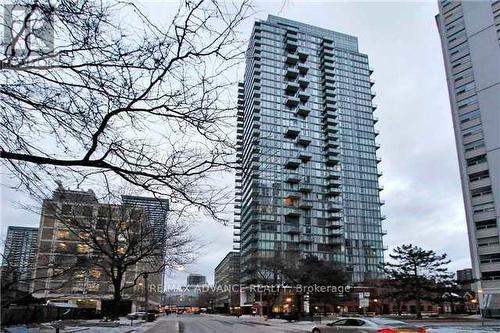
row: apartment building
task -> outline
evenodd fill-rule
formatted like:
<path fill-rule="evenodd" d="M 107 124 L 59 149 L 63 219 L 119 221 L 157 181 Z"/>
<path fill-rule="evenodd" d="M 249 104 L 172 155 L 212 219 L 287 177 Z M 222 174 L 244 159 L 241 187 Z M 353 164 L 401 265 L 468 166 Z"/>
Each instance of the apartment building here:
<path fill-rule="evenodd" d="M 40 223 L 40 232 L 35 269 L 35 280 L 32 287 L 34 297 L 71 303 L 87 308 L 101 309 L 102 303 L 113 298 L 114 287 L 109 276 L 110 266 L 105 263 L 106 257 L 103 253 L 112 249 L 110 244 L 116 240 L 119 247 L 115 252 L 121 254 L 125 253 L 130 245 L 123 235 L 117 233 L 121 231 L 133 233 L 142 230 L 141 225 L 148 223 L 147 207 L 142 207 L 139 201 L 132 207 L 130 201 L 123 205 L 100 203 L 92 190 L 84 191 L 72 191 L 59 186 L 50 199 L 43 201 Z M 141 274 L 134 287 L 126 289 L 123 293 L 123 298 L 131 301 L 134 309 L 145 307 L 146 285 L 148 285 L 149 307 L 159 305 L 163 280 L 163 272 L 148 274 L 147 282 Z M 145 260 L 140 260 L 128 269 L 123 280 L 125 285 L 131 285 L 140 274 L 151 270 L 150 263 Z M 162 260 L 159 252 L 158 261 Z"/>
<path fill-rule="evenodd" d="M 38 240 L 38 228 L 12 226 L 8 226 L 3 255 L 2 266 L 2 277 L 13 279 L 19 281 L 15 287 L 16 291 L 29 292 L 31 281 L 34 271 Z M 6 274 L 10 276 L 7 277 L 3 276 Z"/>
<path fill-rule="evenodd" d="M 246 284 L 253 279 L 263 258 L 281 257 L 290 262 L 296 262 L 299 258 L 312 255 L 329 262 L 339 263 L 345 267 L 352 281 L 358 283 L 382 276 L 378 266 L 383 259 L 383 235 L 380 192 L 377 149 L 375 124 L 378 120 L 373 114 L 377 106 L 371 102 L 375 95 L 368 56 L 359 51 L 357 37 L 270 15 L 267 19 L 255 23 L 248 45 L 244 78 L 238 87 L 237 138 L 236 206 L 235 211 L 234 249 L 240 250 L 241 283 Z"/>
<path fill-rule="evenodd" d="M 460 171 L 469 237 L 473 276 L 476 282 L 475 289 L 479 291 L 481 304 L 490 311 L 500 316 L 500 244 L 499 227 L 500 205 L 500 1 L 439 1 L 439 13 L 435 19 L 440 33 L 448 86 Z"/>
<path fill-rule="evenodd" d="M 217 297 L 215 303 L 215 307 L 218 312 L 227 313 L 233 313 L 238 312 L 240 304 L 240 294 L 239 290 L 240 276 L 240 256 L 239 252 L 231 251 L 224 257 L 216 267 L 214 273 L 215 288 Z"/>

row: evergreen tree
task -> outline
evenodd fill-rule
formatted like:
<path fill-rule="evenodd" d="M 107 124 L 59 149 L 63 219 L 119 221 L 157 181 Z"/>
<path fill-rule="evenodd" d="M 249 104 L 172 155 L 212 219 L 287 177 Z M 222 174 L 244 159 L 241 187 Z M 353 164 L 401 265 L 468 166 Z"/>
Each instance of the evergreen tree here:
<path fill-rule="evenodd" d="M 400 295 L 404 294 L 407 300 L 414 300 L 416 303 L 416 314 L 418 319 L 422 318 L 421 311 L 421 304 L 423 300 L 433 300 L 441 290 L 441 286 L 448 284 L 452 281 L 453 274 L 448 271 L 446 266 L 450 263 L 446 254 L 437 255 L 432 249 L 428 251 L 411 244 L 406 245 L 404 244 L 394 249 L 392 254 L 390 254 L 391 261 L 384 263 L 384 270 L 388 278 L 399 283 L 395 284 L 397 287 L 394 292 Z"/>

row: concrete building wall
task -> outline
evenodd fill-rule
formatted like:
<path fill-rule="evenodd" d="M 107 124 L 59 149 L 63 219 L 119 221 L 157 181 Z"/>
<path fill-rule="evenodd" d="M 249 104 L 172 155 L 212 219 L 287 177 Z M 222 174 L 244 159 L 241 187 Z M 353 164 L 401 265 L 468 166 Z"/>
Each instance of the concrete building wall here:
<path fill-rule="evenodd" d="M 500 294 L 500 244 L 499 231 L 500 209 L 500 35 L 500 6 L 498 1 L 439 1 L 439 12 L 436 19 L 441 38 L 455 133 L 469 237 L 473 274 L 477 282 L 475 286 L 482 294 Z"/>

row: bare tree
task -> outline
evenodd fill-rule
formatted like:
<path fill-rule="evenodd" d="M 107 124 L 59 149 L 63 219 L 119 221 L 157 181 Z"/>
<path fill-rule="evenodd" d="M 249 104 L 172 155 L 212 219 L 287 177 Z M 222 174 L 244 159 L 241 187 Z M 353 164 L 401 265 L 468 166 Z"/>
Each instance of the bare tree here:
<path fill-rule="evenodd" d="M 17 25 L 12 22 L 3 27 L 12 35 L 0 57 L 0 155 L 3 163 L 17 180 L 19 186 L 40 197 L 47 197 L 47 180 L 63 178 L 66 183 L 80 185 L 85 181 L 108 185 L 123 181 L 156 196 L 165 195 L 180 209 L 194 206 L 216 219 L 222 219 L 220 213 L 231 199 L 226 188 L 208 184 L 232 167 L 233 142 L 230 137 L 230 127 L 235 108 L 230 92 L 234 86 L 229 74 L 244 57 L 242 44 L 236 31 L 241 22 L 249 15 L 250 7 L 247 0 L 235 3 L 215 0 L 183 0 L 167 27 L 154 23 L 133 3 L 88 0 L 82 1 L 62 0 L 55 2 L 18 0 L 11 9 L 22 8 L 23 14 Z M 45 41 L 44 47 L 36 48 L 32 43 L 36 38 Z"/>
<path fill-rule="evenodd" d="M 56 271 L 46 272 L 43 274 L 39 274 L 35 277 L 33 271 L 20 268 L 7 256 L 4 254 L 0 254 L 2 261 L 0 283 L 1 306 L 4 311 L 12 304 L 18 304 L 16 305 L 36 303 L 38 302 L 33 298 L 32 293 L 39 293 L 49 289 L 44 282 L 48 279 L 54 279 L 61 278 L 68 275 L 81 268 L 74 265 L 69 266 L 63 271 Z M 60 285 L 62 287 L 68 285 L 69 281 Z"/>
<path fill-rule="evenodd" d="M 126 294 L 130 296 L 134 292 L 133 288 L 149 279 L 148 291 L 159 296 L 163 279 L 163 273 L 166 268 L 182 265 L 192 262 L 197 249 L 192 238 L 189 233 L 189 224 L 179 219 L 162 220 L 161 230 L 151 219 L 144 206 L 129 203 L 120 205 L 112 203 L 78 202 L 73 201 L 69 197 L 66 204 L 63 197 L 67 191 L 61 189 L 61 204 L 57 205 L 55 201 L 46 200 L 44 209 L 45 213 L 57 219 L 65 228 L 58 228 L 62 241 L 77 247 L 69 250 L 76 252 L 79 260 L 74 264 L 79 270 L 79 274 L 90 278 L 94 277 L 101 287 L 94 291 L 102 293 L 109 291 L 101 289 L 107 285 L 101 282 L 109 282 L 112 287 L 112 295 L 114 304 L 118 304 Z M 65 269 L 64 265 L 55 265 L 59 269 Z"/>

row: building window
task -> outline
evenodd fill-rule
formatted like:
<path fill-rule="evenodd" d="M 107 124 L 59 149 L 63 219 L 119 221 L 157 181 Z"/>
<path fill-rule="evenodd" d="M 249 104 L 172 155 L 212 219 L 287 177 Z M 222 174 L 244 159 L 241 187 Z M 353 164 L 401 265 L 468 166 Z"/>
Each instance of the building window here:
<path fill-rule="evenodd" d="M 69 237 L 69 231 L 67 230 L 59 230 L 57 234 L 57 238 L 61 240 L 68 239 Z"/>
<path fill-rule="evenodd" d="M 99 291 L 100 287 L 100 284 L 95 282 L 91 283 L 90 282 L 87 286 L 87 290 L 92 292 Z"/>
<path fill-rule="evenodd" d="M 78 244 L 77 247 L 77 252 L 80 253 L 88 253 L 90 248 L 89 245 L 85 244 Z"/>
<path fill-rule="evenodd" d="M 97 279 L 101 277 L 101 271 L 97 269 L 93 269 L 89 271 L 91 272 L 90 273 L 91 277 L 92 277 Z"/>
<path fill-rule="evenodd" d="M 56 247 L 58 251 L 62 251 L 63 252 L 67 250 L 67 244 L 63 243 L 57 243 L 57 246 Z"/>

